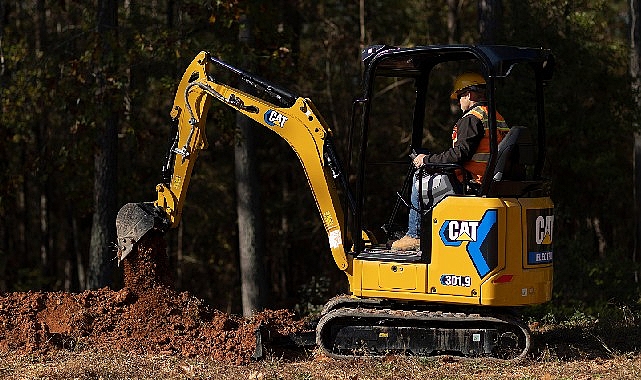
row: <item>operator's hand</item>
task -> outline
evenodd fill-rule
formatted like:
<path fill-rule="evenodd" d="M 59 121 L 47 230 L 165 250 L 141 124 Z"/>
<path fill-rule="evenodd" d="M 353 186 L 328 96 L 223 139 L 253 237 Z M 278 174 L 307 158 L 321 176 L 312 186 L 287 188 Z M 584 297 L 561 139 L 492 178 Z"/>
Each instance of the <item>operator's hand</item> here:
<path fill-rule="evenodd" d="M 419 168 L 423 166 L 424 164 L 424 157 L 426 157 L 426 154 L 419 154 L 413 159 L 413 163 L 416 168 Z"/>

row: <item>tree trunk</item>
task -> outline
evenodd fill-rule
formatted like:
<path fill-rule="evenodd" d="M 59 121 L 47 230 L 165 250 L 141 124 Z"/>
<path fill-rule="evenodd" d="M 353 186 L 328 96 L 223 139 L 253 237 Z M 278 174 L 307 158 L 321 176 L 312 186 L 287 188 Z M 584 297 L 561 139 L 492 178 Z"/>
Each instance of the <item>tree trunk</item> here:
<path fill-rule="evenodd" d="M 40 190 L 40 247 L 41 263 L 43 270 L 43 274 L 48 278 L 54 278 L 56 274 L 55 267 L 56 269 L 56 259 L 53 253 L 51 237 L 49 227 L 49 216 L 48 199 L 47 180 Z"/>
<path fill-rule="evenodd" d="M 177 288 L 180 289 L 182 288 L 183 278 L 183 260 L 184 255 L 183 250 L 184 226 L 184 221 L 181 221 L 178 227 L 176 243 L 176 274 L 175 283 Z"/>
<path fill-rule="evenodd" d="M 235 148 L 235 167 L 237 198 L 237 211 L 238 217 L 242 304 L 244 316 L 250 316 L 255 312 L 263 309 L 265 301 L 265 280 L 263 260 L 264 252 L 263 226 L 260 216 L 260 202 L 255 152 L 255 142 L 252 121 L 238 112 L 236 122 L 239 132 L 239 139 Z M 240 25 L 239 40 L 248 51 L 251 46 L 252 39 L 251 32 L 251 25 L 245 16 L 242 16 Z M 242 66 L 249 66 L 247 58 Z"/>
<path fill-rule="evenodd" d="M 7 257 L 10 253 L 10 246 L 8 240 L 9 233 L 7 223 L 3 223 L 0 226 L 0 293 L 6 292 L 7 290 L 6 274 L 7 262 Z"/>
<path fill-rule="evenodd" d="M 29 221 L 29 214 L 27 205 L 29 182 L 30 182 L 27 173 L 23 173 L 23 183 L 17 187 L 16 201 L 17 219 L 17 241 L 15 245 L 15 249 L 12 253 L 20 258 L 18 261 L 21 267 L 30 265 L 29 264 L 30 251 L 27 236 L 30 236 Z M 25 162 L 26 156 L 27 144 L 21 143 L 21 148 L 22 162 Z"/>
<path fill-rule="evenodd" d="M 251 316 L 254 312 L 262 310 L 264 306 L 264 300 L 265 286 L 263 260 L 264 253 L 263 242 L 263 227 L 260 215 L 260 202 L 253 149 L 254 143 L 251 128 L 251 120 L 242 115 L 237 115 L 237 123 L 241 140 L 235 147 L 235 167 L 237 194 L 237 205 L 239 236 L 239 246 L 241 277 L 241 286 L 243 310 L 243 316 Z"/>
<path fill-rule="evenodd" d="M 480 42 L 483 44 L 492 44 L 496 43 L 501 31 L 502 7 L 501 0 L 478 0 L 478 14 L 479 24 Z"/>
<path fill-rule="evenodd" d="M 50 184 L 48 163 L 49 151 L 48 147 L 49 143 L 49 124 L 46 114 L 39 117 L 37 132 L 37 148 L 41 153 L 41 157 L 38 161 L 38 169 L 40 174 L 38 179 L 38 183 L 40 198 L 40 260 L 43 274 L 46 281 L 56 276 L 56 260 L 53 248 L 53 243 L 51 238 L 49 222 L 49 209 L 48 205 Z M 37 26 L 36 41 L 36 51 L 39 56 L 48 56 L 49 45 L 47 36 L 45 2 L 44 0 L 38 0 L 36 7 Z M 42 110 L 47 107 L 41 100 L 39 105 Z"/>
<path fill-rule="evenodd" d="M 105 119 L 103 128 L 97 140 L 97 150 L 94 157 L 94 209 L 91 234 L 89 272 L 87 282 L 87 288 L 94 289 L 109 285 L 111 281 L 112 264 L 115 253 L 112 247 L 116 240 L 115 223 L 116 214 L 115 210 L 116 196 L 115 154 L 117 117 L 113 115 Z"/>
<path fill-rule="evenodd" d="M 0 292 L 4 292 L 7 291 L 6 275 L 7 257 L 10 253 L 10 249 L 9 238 L 10 234 L 8 226 L 8 220 L 6 219 L 0 226 Z M 5 62 L 4 58 L 3 45 L 5 10 L 5 6 L 4 1 L 0 0 L 0 88 L 3 88 L 4 84 Z M 5 152 L 3 147 L 0 153 L 3 157 L 8 157 Z M 4 128 L 4 125 L 0 125 L 0 128 Z"/>
<path fill-rule="evenodd" d="M 96 148 L 94 155 L 94 209 L 91 235 L 89 272 L 87 282 L 87 288 L 99 288 L 110 284 L 111 276 L 112 260 L 115 256 L 112 247 L 116 240 L 115 224 L 116 210 L 116 175 L 117 157 L 116 153 L 118 117 L 116 101 L 107 84 L 105 77 L 113 72 L 116 60 L 112 58 L 115 53 L 117 33 L 117 0 L 98 0 L 98 29 L 101 61 L 101 65 L 107 71 L 99 73 L 97 81 L 106 114 L 98 118 Z"/>
<path fill-rule="evenodd" d="M 453 44 L 457 42 L 458 36 L 458 20 L 459 0 L 447 0 L 447 17 L 448 39 L 448 43 Z"/>
<path fill-rule="evenodd" d="M 360 50 L 361 52 L 365 49 L 366 45 L 366 38 L 365 33 L 366 35 L 365 22 L 365 0 L 360 0 L 359 3 L 359 32 L 360 36 L 359 40 Z M 361 61 L 361 66 L 362 68 L 363 64 Z"/>
<path fill-rule="evenodd" d="M 80 249 L 80 239 L 77 219 L 75 213 L 70 213 L 70 217 L 72 244 L 72 249 L 73 255 L 72 259 L 75 263 L 76 267 L 76 272 L 78 280 L 78 288 L 83 289 L 87 288 L 87 276 L 85 264 L 83 261 L 82 253 Z"/>
<path fill-rule="evenodd" d="M 3 46 L 4 28 L 4 24 L 6 8 L 4 1 L 0 1 L 0 89 L 4 84 L 3 80 L 5 72 L 6 63 L 5 62 Z"/>
<path fill-rule="evenodd" d="M 641 7 L 638 0 L 630 0 L 630 65 L 631 87 L 634 98 L 635 111 L 633 115 L 638 115 L 641 110 L 641 29 L 640 21 L 641 13 Z M 634 118 L 633 123 L 635 131 L 634 137 L 633 164 L 633 172 L 634 186 L 633 190 L 634 198 L 634 207 L 636 228 L 635 229 L 635 246 L 632 255 L 633 264 L 637 262 L 641 248 L 641 134 L 639 131 L 639 121 Z M 634 276 L 635 283 L 639 283 L 639 273 L 635 269 Z"/>

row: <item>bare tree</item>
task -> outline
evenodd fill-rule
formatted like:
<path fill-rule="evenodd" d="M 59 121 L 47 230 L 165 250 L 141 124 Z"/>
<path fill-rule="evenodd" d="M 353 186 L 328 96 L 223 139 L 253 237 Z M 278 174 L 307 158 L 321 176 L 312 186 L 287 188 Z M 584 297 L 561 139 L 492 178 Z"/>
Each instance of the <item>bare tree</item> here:
<path fill-rule="evenodd" d="M 251 120 L 238 112 L 236 122 L 239 133 L 239 139 L 235 147 L 235 169 L 236 181 L 239 247 L 241 278 L 241 285 L 243 316 L 250 316 L 255 312 L 264 309 L 266 287 L 263 261 L 264 251 L 264 230 L 261 217 L 261 203 L 258 189 L 257 172 L 255 153 L 255 133 L 252 129 L 256 127 Z M 239 40 L 245 49 L 249 50 L 252 42 L 251 25 L 247 17 L 243 15 L 240 23 Z M 248 67 L 249 63 L 245 58 L 243 65 Z"/>
<path fill-rule="evenodd" d="M 7 236 L 9 233 L 8 223 L 4 222 L 0 228 L 0 292 L 3 292 L 7 290 L 7 284 L 5 278 L 7 263 L 7 255 L 9 251 L 9 246 Z M 3 78 L 5 70 L 5 65 L 3 48 L 2 44 L 4 33 L 5 6 L 3 1 L 0 1 L 0 89 L 3 85 Z M 6 157 L 4 149 L 0 148 L 0 156 Z"/>
<path fill-rule="evenodd" d="M 447 16 L 448 38 L 448 43 L 451 44 L 457 42 L 458 32 L 458 16 L 460 8 L 460 0 L 447 0 Z"/>
<path fill-rule="evenodd" d="M 47 135 L 49 130 L 48 119 L 45 115 L 40 115 L 34 129 L 34 134 L 37 139 L 37 146 L 43 157 L 40 157 L 37 162 L 38 172 L 43 174 L 38 176 L 37 183 L 40 201 L 40 261 L 43 274 L 48 277 L 54 277 L 56 265 L 52 243 L 49 227 L 49 209 L 48 205 L 50 184 L 47 167 L 48 163 L 48 139 Z M 35 46 L 36 54 L 44 56 L 48 56 L 48 41 L 47 37 L 45 4 L 44 0 L 37 0 L 36 5 L 36 11 Z M 41 108 L 45 108 L 44 102 L 40 99 Z"/>
<path fill-rule="evenodd" d="M 492 44 L 496 43 L 501 30 L 502 7 L 501 0 L 478 0 L 478 15 L 480 39 L 481 43 L 488 44 Z"/>
<path fill-rule="evenodd" d="M 632 114 L 637 116 L 641 108 L 641 25 L 640 27 L 641 8 L 639 4 L 639 0 L 630 0 L 630 65 L 631 87 L 634 98 L 634 105 L 637 111 Z M 639 124 L 638 120 L 633 120 L 635 129 L 634 140 L 633 174 L 634 182 L 634 205 L 636 226 L 635 233 L 635 247 L 633 251 L 632 261 L 636 263 L 638 256 L 641 251 L 641 134 L 639 131 Z M 638 271 L 635 271 L 635 282 L 638 283 L 639 279 Z"/>
<path fill-rule="evenodd" d="M 114 255 L 113 246 L 116 240 L 115 222 L 116 214 L 116 178 L 117 156 L 116 152 L 117 138 L 118 115 L 114 97 L 110 93 L 106 77 L 114 70 L 115 60 L 108 57 L 113 57 L 117 35 L 117 0 L 98 0 L 97 28 L 99 39 L 99 64 L 100 68 L 97 78 L 97 85 L 102 98 L 103 105 L 106 112 L 98 118 L 96 142 L 94 157 L 94 209 L 91 235 L 89 269 L 87 284 L 87 288 L 98 288 L 108 285 L 111 281 L 112 266 L 110 262 Z"/>

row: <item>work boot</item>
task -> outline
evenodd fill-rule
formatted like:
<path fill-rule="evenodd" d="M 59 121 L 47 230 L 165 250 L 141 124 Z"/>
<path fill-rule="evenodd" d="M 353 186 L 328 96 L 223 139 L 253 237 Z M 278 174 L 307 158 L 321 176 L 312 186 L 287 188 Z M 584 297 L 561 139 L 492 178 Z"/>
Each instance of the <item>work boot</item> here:
<path fill-rule="evenodd" d="M 392 250 L 403 251 L 415 251 L 420 249 L 420 239 L 412 237 L 408 235 L 406 235 L 400 239 L 393 242 L 391 246 Z"/>

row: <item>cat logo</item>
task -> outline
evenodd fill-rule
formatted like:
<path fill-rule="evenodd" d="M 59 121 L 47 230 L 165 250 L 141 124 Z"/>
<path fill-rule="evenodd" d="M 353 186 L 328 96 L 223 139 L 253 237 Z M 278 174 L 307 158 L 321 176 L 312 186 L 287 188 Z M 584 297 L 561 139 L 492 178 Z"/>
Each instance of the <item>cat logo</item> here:
<path fill-rule="evenodd" d="M 439 234 L 443 243 L 447 246 L 459 246 L 464 242 L 477 242 L 477 240 L 484 240 L 489 230 L 496 222 L 497 214 L 496 210 L 488 210 L 480 221 L 472 220 L 446 220 L 441 227 Z"/>
<path fill-rule="evenodd" d="M 454 220 L 449 222 L 447 231 L 448 235 L 448 239 L 451 241 L 477 241 L 477 231 L 479 223 L 478 221 L 456 221 Z"/>
<path fill-rule="evenodd" d="M 532 209 L 527 211 L 528 229 L 527 261 L 528 265 L 549 265 L 553 263 L 553 230 L 554 220 L 553 209 Z"/>
<path fill-rule="evenodd" d="M 536 218 L 535 225 L 535 239 L 537 244 L 552 244 L 552 239 L 554 216 L 550 215 L 545 216 L 541 215 Z"/>
<path fill-rule="evenodd" d="M 447 230 L 445 233 L 449 242 L 457 242 L 456 245 L 460 245 L 461 242 L 468 241 L 476 241 L 476 238 L 479 225 L 479 221 L 465 220 L 450 220 L 447 224 Z M 446 245 L 449 243 L 445 243 Z"/>
<path fill-rule="evenodd" d="M 283 128 L 288 119 L 289 118 L 280 113 L 274 110 L 268 110 L 264 115 L 264 119 L 266 123 L 270 126 L 278 126 L 282 128 Z"/>
<path fill-rule="evenodd" d="M 481 220 L 446 220 L 440 228 L 439 233 L 442 243 L 448 247 L 459 247 L 465 243 L 465 248 L 473 264 L 481 278 L 488 274 L 497 264 L 498 260 L 497 239 L 498 241 L 497 225 L 498 211 L 491 209 L 486 211 Z"/>

